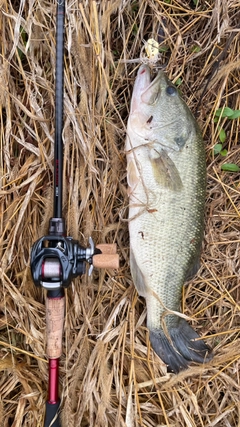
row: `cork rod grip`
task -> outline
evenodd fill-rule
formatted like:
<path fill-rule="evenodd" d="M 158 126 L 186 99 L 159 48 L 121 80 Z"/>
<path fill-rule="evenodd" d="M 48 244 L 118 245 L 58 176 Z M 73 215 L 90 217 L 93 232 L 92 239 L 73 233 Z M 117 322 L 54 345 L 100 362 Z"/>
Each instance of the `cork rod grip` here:
<path fill-rule="evenodd" d="M 52 359 L 59 358 L 62 352 L 62 340 L 64 319 L 65 305 L 65 300 L 64 296 L 59 298 L 46 298 L 46 318 L 47 340 L 47 356 Z"/>

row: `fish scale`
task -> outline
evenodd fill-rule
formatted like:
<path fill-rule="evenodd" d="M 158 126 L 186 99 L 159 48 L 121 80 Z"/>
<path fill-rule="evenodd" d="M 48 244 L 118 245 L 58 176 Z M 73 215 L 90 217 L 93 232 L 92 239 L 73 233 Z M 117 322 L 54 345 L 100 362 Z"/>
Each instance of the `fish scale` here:
<path fill-rule="evenodd" d="M 153 348 L 168 366 L 170 371 L 178 372 L 188 367 L 190 362 L 203 362 L 211 359 L 211 350 L 202 340 L 194 341 L 199 336 L 183 318 L 175 314 L 169 314 L 169 311 L 178 312 L 180 308 L 182 285 L 198 270 L 204 227 L 204 210 L 206 179 L 206 171 L 204 145 L 196 122 L 175 88 L 161 70 L 151 83 L 149 66 L 143 64 L 139 69 L 133 91 L 130 114 L 128 121 L 126 145 L 128 183 L 129 187 L 129 224 L 130 246 L 130 264 L 133 281 L 139 294 L 146 298 L 147 310 L 147 326 L 150 332 L 150 338 Z"/>

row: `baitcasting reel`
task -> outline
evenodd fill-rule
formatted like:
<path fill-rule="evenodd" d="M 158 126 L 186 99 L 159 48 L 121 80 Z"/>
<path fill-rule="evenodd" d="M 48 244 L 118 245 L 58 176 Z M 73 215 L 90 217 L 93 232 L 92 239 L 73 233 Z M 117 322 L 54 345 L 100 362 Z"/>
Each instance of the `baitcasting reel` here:
<path fill-rule="evenodd" d="M 34 243 L 31 253 L 31 269 L 33 280 L 36 286 L 41 286 L 46 289 L 54 291 L 60 288 L 67 288 L 73 279 L 85 273 L 86 269 L 86 263 L 90 263 L 89 274 L 90 275 L 94 267 L 103 268 L 112 268 L 117 269 L 119 262 L 115 244 L 100 244 L 95 247 L 92 238 L 89 238 L 90 247 L 84 248 L 78 242 L 70 237 L 64 237 L 65 226 L 63 218 L 51 218 L 49 230 L 49 235 L 42 237 Z"/>

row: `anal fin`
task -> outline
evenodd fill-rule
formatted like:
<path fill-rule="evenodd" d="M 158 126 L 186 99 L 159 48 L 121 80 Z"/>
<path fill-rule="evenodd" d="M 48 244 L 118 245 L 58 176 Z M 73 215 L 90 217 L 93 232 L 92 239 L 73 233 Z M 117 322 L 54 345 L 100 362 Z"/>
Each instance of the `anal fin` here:
<path fill-rule="evenodd" d="M 144 277 L 141 271 L 136 262 L 136 260 L 134 255 L 132 249 L 130 249 L 130 263 L 131 273 L 133 280 L 135 286 L 140 296 L 146 297 L 147 293 L 147 287 L 145 282 Z"/>

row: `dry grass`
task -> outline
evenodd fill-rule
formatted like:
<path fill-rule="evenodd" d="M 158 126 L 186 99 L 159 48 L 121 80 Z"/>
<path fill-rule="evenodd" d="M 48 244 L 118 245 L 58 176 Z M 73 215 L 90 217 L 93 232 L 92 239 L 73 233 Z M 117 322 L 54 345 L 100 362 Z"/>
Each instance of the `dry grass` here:
<path fill-rule="evenodd" d="M 228 136 L 225 145 L 228 151 L 227 157 L 213 156 L 213 147 L 219 141 L 217 128 L 213 120 L 216 109 L 223 106 L 240 109 L 240 43 L 239 38 L 240 0 L 199 0 L 197 9 L 189 0 L 102 1 L 72 0 L 67 2 L 65 74 L 64 177 L 64 212 L 69 234 L 85 245 L 90 235 L 97 242 L 117 242 L 122 267 L 116 272 L 95 272 L 92 278 L 77 279 L 67 292 L 67 306 L 63 354 L 61 365 L 62 418 L 64 427 L 88 426 L 235 427 L 240 427 L 240 394 L 239 363 L 240 343 L 239 313 L 240 179 L 239 174 L 220 171 L 223 162 L 239 163 L 240 154 L 238 130 L 239 120 L 221 120 Z M 197 330 L 207 335 L 207 342 L 215 348 L 215 357 L 209 366 L 194 367 L 178 375 L 167 374 L 164 366 L 151 349 L 145 324 L 145 303 L 137 296 L 131 281 L 128 258 L 127 205 L 124 141 L 132 87 L 138 64 L 126 61 L 138 58 L 145 38 L 157 37 L 158 28 L 165 29 L 163 45 L 169 47 L 160 60 L 173 80 L 182 79 L 181 91 L 193 112 L 202 96 L 198 119 L 205 138 L 208 167 L 208 193 L 206 209 L 206 231 L 201 271 L 184 290 L 183 306 L 185 314 L 198 318 Z M 0 427 L 42 426 L 46 399 L 47 364 L 45 357 L 45 318 L 44 291 L 35 288 L 30 275 L 29 254 L 33 242 L 47 231 L 49 218 L 52 214 L 52 175 L 54 119 L 55 2 L 48 0 L 25 1 L 1 0 L 0 110 L 1 155 L 0 160 L 1 195 L 0 242 L 1 275 L 0 328 Z"/>

